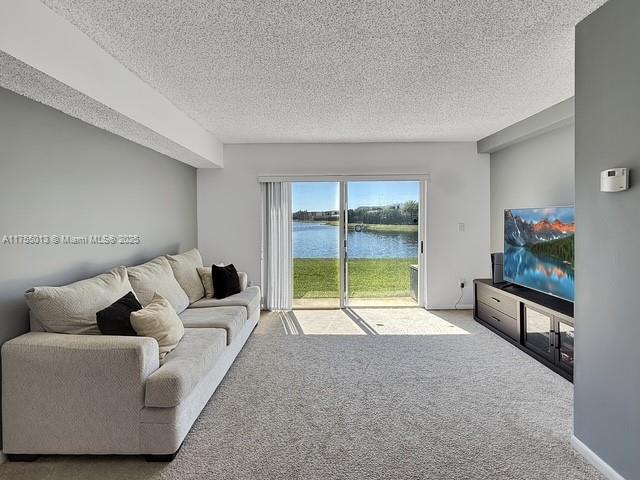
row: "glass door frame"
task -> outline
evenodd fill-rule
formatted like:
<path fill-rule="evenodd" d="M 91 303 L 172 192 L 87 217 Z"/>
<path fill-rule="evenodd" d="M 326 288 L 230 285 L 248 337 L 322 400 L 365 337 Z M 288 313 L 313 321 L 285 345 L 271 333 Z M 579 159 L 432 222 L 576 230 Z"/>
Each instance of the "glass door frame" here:
<path fill-rule="evenodd" d="M 427 269 L 426 265 L 427 255 L 427 199 L 429 174 L 385 174 L 381 175 L 302 175 L 262 176 L 258 177 L 258 181 L 314 182 L 338 182 L 340 195 L 339 203 L 340 219 L 339 247 L 340 275 L 339 283 L 340 291 L 340 309 L 349 308 L 347 268 L 348 255 L 347 236 L 348 182 L 389 181 L 411 181 L 419 183 L 418 232 L 418 301 L 416 307 L 426 308 L 427 302 Z M 291 278 L 292 287 L 295 279 Z"/>
<path fill-rule="evenodd" d="M 341 180 L 340 185 L 340 287 L 341 294 L 340 308 L 350 308 L 348 277 L 348 263 L 349 259 L 347 238 L 348 232 L 348 182 L 374 182 L 406 181 L 419 182 L 418 206 L 418 300 L 416 306 L 424 308 L 427 304 L 426 293 L 426 212 L 427 178 L 399 178 L 395 176 L 363 177 L 356 176 Z"/>
<path fill-rule="evenodd" d="M 348 195 L 347 180 L 342 180 L 340 181 L 339 226 L 340 231 L 339 238 L 339 250 L 340 264 L 339 268 L 340 274 L 340 308 L 343 309 L 348 307 L 348 282 L 347 263 L 348 259 L 347 250 L 347 231 L 348 227 L 347 222 L 347 209 Z"/>

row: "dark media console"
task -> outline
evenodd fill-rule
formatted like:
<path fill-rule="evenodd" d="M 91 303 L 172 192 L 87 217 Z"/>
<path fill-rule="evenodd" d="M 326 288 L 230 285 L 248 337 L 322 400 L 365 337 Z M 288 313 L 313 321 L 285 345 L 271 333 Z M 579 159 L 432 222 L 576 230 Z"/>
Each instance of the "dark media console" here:
<path fill-rule="evenodd" d="M 494 284 L 491 279 L 475 279 L 474 284 L 474 319 L 567 379 L 573 382 L 574 346 L 574 330 L 573 303 L 565 300 L 510 283 L 502 283 Z"/>

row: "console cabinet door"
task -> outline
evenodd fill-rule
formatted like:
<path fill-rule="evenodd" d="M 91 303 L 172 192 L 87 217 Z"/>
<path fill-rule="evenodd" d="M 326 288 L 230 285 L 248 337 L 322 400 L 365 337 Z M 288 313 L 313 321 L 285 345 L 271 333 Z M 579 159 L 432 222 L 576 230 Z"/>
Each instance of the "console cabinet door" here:
<path fill-rule="evenodd" d="M 524 305 L 523 312 L 523 338 L 525 345 L 536 353 L 552 361 L 555 361 L 555 350 L 554 346 L 555 342 L 554 320 L 553 316 L 533 308 L 528 305 Z"/>
<path fill-rule="evenodd" d="M 574 357 L 574 343 L 575 331 L 574 326 L 560 319 L 557 319 L 556 328 L 556 343 L 557 355 L 556 362 L 558 366 L 570 373 L 573 373 Z"/>

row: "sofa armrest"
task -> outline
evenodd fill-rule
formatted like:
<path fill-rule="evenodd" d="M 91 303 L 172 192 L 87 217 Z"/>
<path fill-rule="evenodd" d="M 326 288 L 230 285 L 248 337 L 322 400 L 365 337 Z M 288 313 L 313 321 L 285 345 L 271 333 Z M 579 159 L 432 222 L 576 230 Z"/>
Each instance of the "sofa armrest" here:
<path fill-rule="evenodd" d="M 244 291 L 248 286 L 248 274 L 244 272 L 238 272 L 239 281 L 240 283 L 240 287 L 241 291 Z"/>
<path fill-rule="evenodd" d="M 31 332 L 6 342 L 2 347 L 2 406 L 3 450 L 7 453 L 65 453 L 69 454 L 136 453 L 139 449 L 139 414 L 144 405 L 144 393 L 146 378 L 159 367 L 159 349 L 155 339 L 146 337 L 59 334 L 42 332 Z"/>

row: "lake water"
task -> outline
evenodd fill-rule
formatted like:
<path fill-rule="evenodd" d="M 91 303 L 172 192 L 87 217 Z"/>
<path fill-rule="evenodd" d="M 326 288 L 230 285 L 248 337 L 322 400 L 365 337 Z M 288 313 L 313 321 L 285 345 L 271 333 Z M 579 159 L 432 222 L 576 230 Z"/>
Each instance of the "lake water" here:
<path fill-rule="evenodd" d="M 575 278 L 573 266 L 551 257 L 539 257 L 524 247 L 508 247 L 504 254 L 504 275 L 506 280 L 538 290 L 572 301 L 575 295 Z"/>
<path fill-rule="evenodd" d="M 362 232 L 348 231 L 348 238 L 349 258 L 413 258 L 418 256 L 418 232 L 387 233 L 373 232 Z M 326 224 L 294 221 L 292 229 L 293 258 L 339 258 L 339 227 Z"/>

